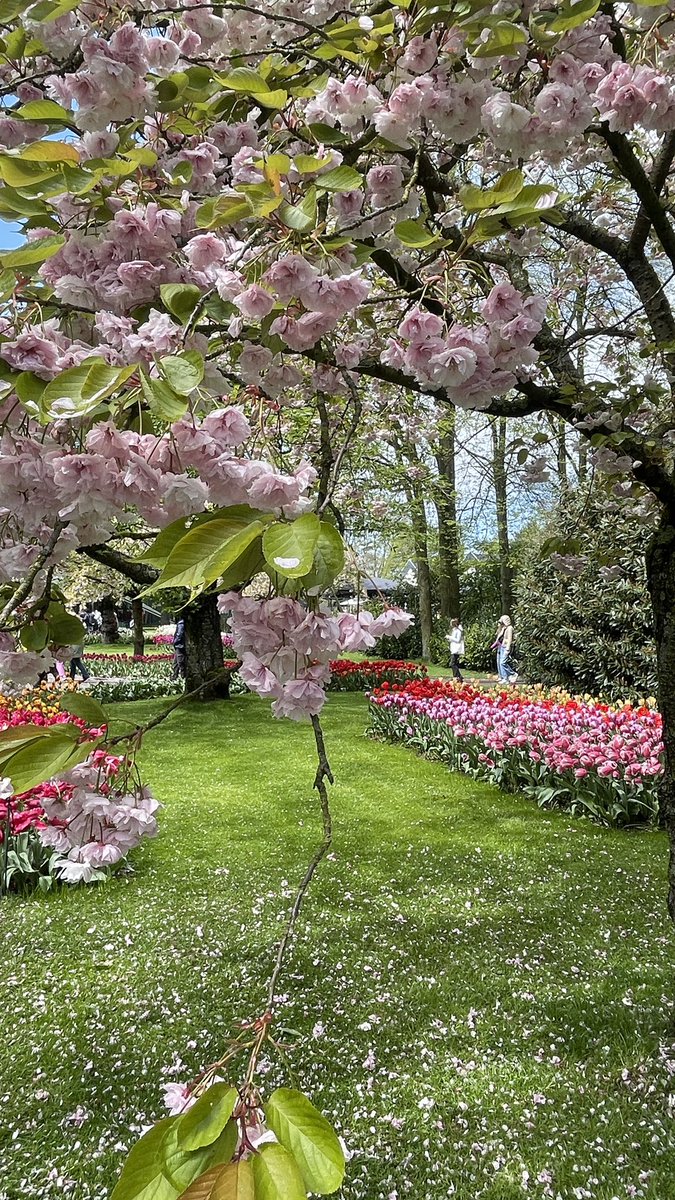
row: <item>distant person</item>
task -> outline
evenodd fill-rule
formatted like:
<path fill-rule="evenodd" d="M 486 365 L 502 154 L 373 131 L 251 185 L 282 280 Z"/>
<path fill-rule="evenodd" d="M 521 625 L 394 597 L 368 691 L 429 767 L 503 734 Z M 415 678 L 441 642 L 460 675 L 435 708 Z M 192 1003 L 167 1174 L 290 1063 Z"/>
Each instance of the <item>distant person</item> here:
<path fill-rule="evenodd" d="M 90 673 L 83 660 L 82 656 L 84 653 L 84 644 L 82 643 L 74 647 L 75 653 L 70 659 L 69 668 L 71 679 L 75 679 L 77 673 L 80 674 L 83 682 L 90 678 Z"/>
<path fill-rule="evenodd" d="M 450 649 L 450 664 L 454 678 L 459 681 L 463 681 L 463 677 L 460 670 L 460 663 L 465 653 L 464 631 L 460 621 L 456 618 L 452 618 L 450 624 L 450 631 L 447 637 Z"/>
<path fill-rule="evenodd" d="M 496 650 L 497 670 L 499 680 L 513 684 L 517 683 L 518 676 L 511 663 L 510 659 L 515 633 L 511 618 L 507 615 L 502 615 L 499 620 L 497 628 L 496 638 L 492 648 Z"/>
<path fill-rule="evenodd" d="M 177 623 L 173 640 L 174 659 L 173 666 L 172 675 L 175 680 L 180 677 L 184 678 L 186 673 L 186 646 L 185 623 L 184 619 L 180 618 Z"/>

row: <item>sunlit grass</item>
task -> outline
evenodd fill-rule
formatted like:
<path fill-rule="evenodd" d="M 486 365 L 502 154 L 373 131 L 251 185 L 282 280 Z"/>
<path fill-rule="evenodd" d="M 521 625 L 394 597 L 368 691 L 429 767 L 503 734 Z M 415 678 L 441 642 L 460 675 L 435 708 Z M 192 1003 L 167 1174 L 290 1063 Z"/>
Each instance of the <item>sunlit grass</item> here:
<path fill-rule="evenodd" d="M 415 757 L 410 751 L 365 740 L 366 709 L 361 696 L 331 696 L 324 725 L 334 771 L 335 854 L 322 868 L 306 908 L 282 987 L 289 997 L 282 1020 L 303 1036 L 291 1056 L 298 1081 L 339 1126 L 354 1154 L 342 1195 L 350 1200 L 405 1200 L 553 1198 L 587 1200 L 674 1198 L 671 1093 L 674 1083 L 672 936 L 664 912 L 665 838 L 660 833 L 619 833 L 546 812 Z M 0 1200 L 106 1197 L 135 1130 L 162 1114 L 161 1083 L 188 1078 L 217 1055 L 234 1023 L 260 1013 L 274 946 L 294 886 L 318 838 L 311 729 L 273 721 L 265 704 L 247 696 L 227 703 L 190 707 L 147 736 L 144 772 L 165 806 L 159 839 L 134 855 L 135 875 L 102 887 L 7 903 L 2 907 L 2 1135 Z M 116 716 L 138 721 L 159 710 L 162 701 L 117 707 Z M 274 1063 L 262 1084 L 289 1077 Z"/>

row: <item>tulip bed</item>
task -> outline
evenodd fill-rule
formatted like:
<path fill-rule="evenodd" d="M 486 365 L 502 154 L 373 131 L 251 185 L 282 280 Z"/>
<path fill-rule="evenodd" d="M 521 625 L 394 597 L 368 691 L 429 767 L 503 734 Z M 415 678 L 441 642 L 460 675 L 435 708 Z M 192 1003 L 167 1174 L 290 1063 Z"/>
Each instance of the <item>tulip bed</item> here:
<path fill-rule="evenodd" d="M 520 791 L 544 807 L 554 807 L 588 815 L 604 824 L 625 825 L 654 822 L 658 812 L 658 782 L 663 770 L 661 716 L 651 707 L 613 706 L 570 697 L 563 700 L 534 690 L 485 690 L 444 680 L 428 679 L 396 687 L 385 683 L 370 694 L 370 732 L 376 737 L 403 743 L 474 778 L 493 783 L 510 792 Z"/>
<path fill-rule="evenodd" d="M 340 659 L 330 662 L 331 676 L 328 690 L 335 691 L 358 692 L 367 691 L 374 687 L 402 685 L 412 681 L 427 679 L 427 666 L 412 662 L 397 660 L 373 660 L 355 661 L 348 659 Z"/>

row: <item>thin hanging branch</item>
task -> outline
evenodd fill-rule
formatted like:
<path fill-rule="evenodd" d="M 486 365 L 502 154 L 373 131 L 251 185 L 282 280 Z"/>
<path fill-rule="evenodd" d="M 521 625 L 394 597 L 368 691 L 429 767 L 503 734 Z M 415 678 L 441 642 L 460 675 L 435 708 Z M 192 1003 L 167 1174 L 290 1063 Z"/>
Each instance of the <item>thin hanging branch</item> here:
<path fill-rule="evenodd" d="M 31 593 L 33 584 L 38 574 L 50 558 L 56 546 L 65 525 L 58 519 L 48 541 L 43 548 L 21 583 L 17 587 L 12 595 L 0 612 L 0 627 L 4 625 L 11 615 Z"/>
<path fill-rule="evenodd" d="M 314 732 L 318 762 L 313 787 L 318 792 L 321 808 L 323 828 L 323 838 L 306 870 L 305 874 L 298 888 L 285 929 L 279 943 L 275 964 L 269 982 L 267 997 L 267 1011 L 271 1014 L 274 1007 L 274 998 L 286 951 L 291 940 L 304 899 L 318 866 L 329 851 L 332 843 L 332 819 L 326 781 L 333 785 L 334 779 L 327 755 L 321 723 L 318 715 L 313 715 L 311 719 Z"/>

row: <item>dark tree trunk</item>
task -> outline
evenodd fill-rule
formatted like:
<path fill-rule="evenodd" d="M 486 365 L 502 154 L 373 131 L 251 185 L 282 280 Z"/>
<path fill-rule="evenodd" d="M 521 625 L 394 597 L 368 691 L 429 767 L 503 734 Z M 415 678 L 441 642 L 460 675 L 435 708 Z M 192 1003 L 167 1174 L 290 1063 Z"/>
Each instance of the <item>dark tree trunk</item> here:
<path fill-rule="evenodd" d="M 457 520 L 456 490 L 455 433 L 455 413 L 452 409 L 450 415 L 443 418 L 439 447 L 436 459 L 439 475 L 437 494 L 435 501 L 438 523 L 439 581 L 439 603 L 441 616 L 445 618 L 460 617 L 459 562 L 459 532 Z"/>
<path fill-rule="evenodd" d="M 100 608 L 102 623 L 101 630 L 103 642 L 113 644 L 117 643 L 119 639 L 119 627 L 113 597 L 109 594 L 101 599 L 100 604 Z"/>
<path fill-rule="evenodd" d="M 144 622 L 143 601 L 138 597 L 132 597 L 131 603 L 132 613 L 133 643 L 133 654 L 137 656 L 143 656 L 145 649 Z"/>
<path fill-rule="evenodd" d="M 567 426 L 565 420 L 560 418 L 558 422 L 557 441 L 557 461 L 559 488 L 562 493 L 569 488 L 567 449 Z"/>
<path fill-rule="evenodd" d="M 422 657 L 426 660 L 430 659 L 431 640 L 433 629 L 433 619 L 431 585 L 431 576 L 428 552 L 428 528 L 423 499 L 420 494 L 410 492 L 409 496 L 411 504 L 411 512 L 415 559 L 417 572 L 420 630 L 422 646 Z"/>
<path fill-rule="evenodd" d="M 183 609 L 185 624 L 185 687 L 187 692 L 193 691 L 219 672 L 220 676 L 209 686 L 204 688 L 197 698 L 201 701 L 229 697 L 229 680 L 222 676 L 223 658 L 223 648 L 221 639 L 220 618 L 217 606 L 217 597 L 212 594 L 200 596 Z"/>
<path fill-rule="evenodd" d="M 647 556 L 648 581 L 654 617 L 659 695 L 659 706 L 663 721 L 663 738 L 665 750 L 665 769 L 660 788 L 660 820 L 667 830 L 670 841 L 670 856 L 668 876 L 668 907 L 671 918 L 675 923 L 675 511 L 665 517 L 660 530 L 650 545 Z"/>
<path fill-rule="evenodd" d="M 510 544 L 508 522 L 508 505 L 506 459 L 506 444 L 507 422 L 505 418 L 499 418 L 492 422 L 491 428 L 493 445 L 493 465 L 499 556 L 500 586 L 502 613 L 511 615 L 513 607 L 513 575 L 510 559 Z"/>

